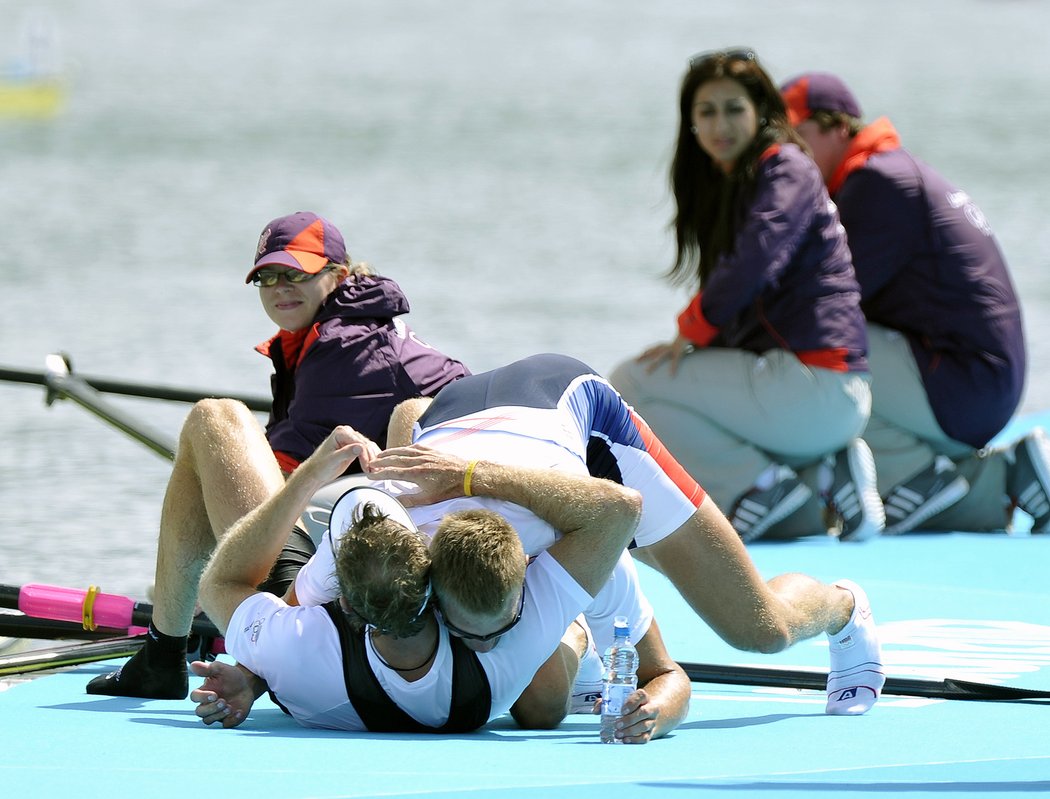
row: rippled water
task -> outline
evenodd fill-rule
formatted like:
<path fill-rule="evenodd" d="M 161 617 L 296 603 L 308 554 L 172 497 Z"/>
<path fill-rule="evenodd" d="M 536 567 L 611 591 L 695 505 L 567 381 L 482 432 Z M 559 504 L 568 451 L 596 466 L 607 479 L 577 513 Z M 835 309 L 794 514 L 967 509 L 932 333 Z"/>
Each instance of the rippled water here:
<path fill-rule="evenodd" d="M 566 351 L 603 370 L 669 333 L 684 296 L 659 280 L 671 256 L 666 170 L 674 132 L 677 85 L 689 54 L 714 47 L 750 43 L 777 80 L 814 68 L 837 71 L 852 84 L 868 116 L 891 115 L 909 148 L 953 178 L 977 200 L 1000 236 L 1023 297 L 1033 362 L 1025 409 L 1050 408 L 1046 311 L 1050 299 L 1044 137 L 1050 126 L 1049 6 L 1035 0 L 892 0 L 868 7 L 826 2 L 708 4 L 657 0 L 643 4 L 614 0 L 512 3 L 496 0 L 286 3 L 264 0 L 249 4 L 113 0 L 74 4 L 7 0 L 5 21 L 32 7 L 48 9 L 64 45 L 69 97 L 62 114 L 44 123 L 0 118 L 0 271 L 5 299 L 0 317 L 0 366 L 41 370 L 46 354 L 65 350 L 85 375 L 265 395 L 268 365 L 251 347 L 272 332 L 243 276 L 261 224 L 277 215 L 307 207 L 332 218 L 346 235 L 352 254 L 402 282 L 414 305 L 410 321 L 425 337 L 479 371 L 536 351 Z M 141 596 L 152 581 L 157 516 L 168 471 L 165 461 L 66 402 L 47 408 L 38 387 L 0 383 L 0 582 L 90 583 Z M 120 406 L 175 436 L 186 407 L 122 399 Z M 16 41 L 12 24 L 0 29 L 0 59 Z"/>

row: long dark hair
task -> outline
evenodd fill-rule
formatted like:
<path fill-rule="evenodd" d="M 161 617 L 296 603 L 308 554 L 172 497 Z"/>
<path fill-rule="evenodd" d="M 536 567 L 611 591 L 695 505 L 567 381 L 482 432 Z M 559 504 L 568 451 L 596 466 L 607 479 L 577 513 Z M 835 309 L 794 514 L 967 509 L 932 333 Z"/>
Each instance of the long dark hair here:
<path fill-rule="evenodd" d="M 789 123 L 781 94 L 752 51 L 720 52 L 694 58 L 682 81 L 680 96 L 680 122 L 675 155 L 670 168 L 670 182 L 677 209 L 674 221 L 677 249 L 675 262 L 667 275 L 674 282 L 703 284 L 722 255 L 732 251 L 736 232 L 748 202 L 753 195 L 759 158 L 768 147 L 776 143 L 791 142 L 805 148 L 805 144 Z M 692 129 L 692 108 L 696 92 L 706 82 L 721 78 L 733 79 L 743 86 L 756 109 L 758 129 L 754 139 L 737 160 L 731 173 L 727 175 L 698 144 Z"/>

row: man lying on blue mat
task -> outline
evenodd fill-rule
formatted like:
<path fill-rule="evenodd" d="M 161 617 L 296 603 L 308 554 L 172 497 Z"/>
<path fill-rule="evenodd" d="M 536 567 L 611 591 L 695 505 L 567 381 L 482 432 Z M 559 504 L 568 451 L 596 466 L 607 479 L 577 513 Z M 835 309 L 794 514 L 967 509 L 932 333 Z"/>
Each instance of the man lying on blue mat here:
<path fill-rule="evenodd" d="M 241 663 L 266 680 L 281 704 L 305 725 L 355 730 L 460 732 L 473 729 L 506 712 L 548 656 L 557 649 L 567 627 L 602 588 L 634 532 L 640 512 L 640 497 L 630 489 L 590 476 L 485 463 L 474 467 L 477 493 L 526 507 L 565 534 L 526 568 L 522 545 L 507 521 L 490 510 L 451 515 L 433 543 L 436 560 L 449 553 L 454 563 L 473 562 L 479 573 L 503 571 L 514 586 L 516 604 L 507 608 L 509 618 L 487 618 L 499 627 L 474 637 L 501 640 L 501 646 L 477 653 L 465 645 L 467 632 L 451 635 L 432 613 L 427 542 L 394 500 L 367 486 L 352 490 L 333 508 L 332 530 L 348 528 L 340 541 L 321 545 L 333 558 L 339 599 L 326 605 L 292 606 L 255 587 L 281 549 L 288 529 L 317 489 L 343 472 L 356 456 L 367 464 L 374 456 L 374 445 L 348 428 L 339 428 L 272 498 L 236 524 L 218 546 L 201 582 L 201 603 L 226 636 L 227 649 Z M 688 695 L 688 680 L 680 713 L 657 720 L 653 735 L 667 731 L 684 716 Z M 203 704 L 206 721 L 226 719 L 226 700 Z M 197 663 L 195 669 L 217 672 L 217 680 L 231 680 L 232 666 Z M 463 473 L 467 464 L 448 456 L 447 467 Z M 435 568 L 434 581 L 440 585 L 440 567 Z"/>
<path fill-rule="evenodd" d="M 831 662 L 828 682 L 826 713 L 847 715 L 862 714 L 875 705 L 885 681 L 874 620 L 865 593 L 849 580 L 826 586 L 802 574 L 780 575 L 765 583 L 728 521 L 697 483 L 674 460 L 646 424 L 604 379 L 576 359 L 545 353 L 446 386 L 428 406 L 428 400 L 409 400 L 395 412 L 411 417 L 425 407 L 414 427 L 412 447 L 386 450 L 364 472 L 376 479 L 407 481 L 427 488 L 426 497 L 400 494 L 418 527 L 429 534 L 447 512 L 483 506 L 507 515 L 531 555 L 556 539 L 556 532 L 533 515 L 519 513 L 509 505 L 473 496 L 475 463 L 509 462 L 606 478 L 637 490 L 643 497 L 642 517 L 632 543 L 634 555 L 667 576 L 698 615 L 727 643 L 747 651 L 775 652 L 823 632 L 829 635 Z M 478 612 L 467 602 L 460 602 L 464 610 Z M 591 628 L 598 638 L 607 631 Z"/>
<path fill-rule="evenodd" d="M 650 604 L 642 592 L 631 556 L 624 551 L 601 589 L 562 638 L 562 646 L 543 665 L 510 710 L 520 727 L 548 729 L 556 727 L 568 712 L 593 713 L 601 687 L 601 660 L 589 629 L 610 630 L 616 616 L 628 617 L 639 654 L 639 687 L 625 703 L 620 737 L 637 744 L 667 733 L 686 716 L 691 689 L 687 676 L 666 650 Z M 526 593 L 535 589 L 518 536 L 506 517 L 491 511 L 474 509 L 446 514 L 433 538 L 431 575 L 441 627 L 468 648 L 486 654 L 500 642 L 501 654 L 510 647 L 500 641 L 520 622 L 526 605 L 544 607 L 547 597 L 527 598 Z M 409 530 L 417 529 L 407 511 L 395 499 L 372 487 L 354 483 L 337 501 L 317 554 L 299 571 L 293 589 L 298 605 L 323 605 L 339 599 L 343 589 L 337 577 L 342 547 L 360 547 L 360 530 L 346 539 L 345 532 L 351 525 L 350 509 L 367 501 Z M 226 708 L 200 707 L 198 714 L 208 723 L 223 721 L 227 727 L 243 719 L 262 686 L 252 694 L 239 676 L 222 664 L 194 664 L 194 672 L 209 679 L 202 688 L 191 693 L 191 698 L 205 705 L 220 700 L 240 713 L 232 719 Z M 521 472 L 520 491 L 539 494 L 529 500 L 560 530 L 571 530 L 572 517 L 567 517 L 545 485 L 528 479 L 530 471 Z M 377 565 L 343 574 L 342 584 L 374 604 L 380 589 L 367 586 L 398 584 Z M 419 603 L 405 602 L 414 611 L 408 621 L 413 622 Z M 464 611 L 464 603 L 481 611 Z M 368 562 L 383 562 L 373 554 Z M 378 550 L 390 544 L 374 544 Z M 457 464 L 461 473 L 466 462 Z M 516 658 L 513 663 L 530 662 Z"/>

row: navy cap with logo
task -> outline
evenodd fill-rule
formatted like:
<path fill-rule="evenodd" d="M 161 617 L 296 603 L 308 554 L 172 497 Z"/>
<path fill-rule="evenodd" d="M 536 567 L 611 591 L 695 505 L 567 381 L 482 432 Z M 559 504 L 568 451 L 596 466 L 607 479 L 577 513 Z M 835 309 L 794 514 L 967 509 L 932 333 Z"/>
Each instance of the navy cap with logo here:
<path fill-rule="evenodd" d="M 253 267 L 246 277 L 246 283 L 250 283 L 256 271 L 265 266 L 278 265 L 317 275 L 328 263 L 344 263 L 347 257 L 344 240 L 338 229 L 327 220 L 311 212 L 300 211 L 274 220 L 267 224 L 259 238 Z"/>

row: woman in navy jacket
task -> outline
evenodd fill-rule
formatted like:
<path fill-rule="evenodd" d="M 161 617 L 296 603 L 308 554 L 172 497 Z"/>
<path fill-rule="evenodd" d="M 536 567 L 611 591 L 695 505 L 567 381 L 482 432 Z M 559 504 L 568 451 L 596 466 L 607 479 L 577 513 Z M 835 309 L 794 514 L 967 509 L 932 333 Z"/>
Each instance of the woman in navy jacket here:
<path fill-rule="evenodd" d="M 677 257 L 669 277 L 699 290 L 678 318 L 678 334 L 671 342 L 656 345 L 615 369 L 610 380 L 723 508 L 744 540 L 753 540 L 777 525 L 777 535 L 824 530 L 823 510 L 832 510 L 843 537 L 861 539 L 879 533 L 884 524 L 869 450 L 859 438 L 871 411 L 866 336 L 860 297 L 842 227 L 819 174 L 788 121 L 779 92 L 750 50 L 706 54 L 693 58 L 681 86 L 678 144 L 670 174 L 676 205 Z"/>
<path fill-rule="evenodd" d="M 469 373 L 464 365 L 420 341 L 399 317 L 408 311 L 408 303 L 394 281 L 373 276 L 366 265 L 351 262 L 341 233 L 327 220 L 310 212 L 300 212 L 272 220 L 262 231 L 246 281 L 258 286 L 261 305 L 280 331 L 260 348 L 274 363 L 272 412 L 266 431 L 266 447 L 257 445 L 262 436 L 244 436 L 242 430 L 259 425 L 245 405 L 230 399 L 206 399 L 193 406 L 183 426 L 160 517 L 154 608 L 145 646 L 119 670 L 96 677 L 87 685 L 87 693 L 158 698 L 184 698 L 189 690 L 186 663 L 188 631 L 198 578 L 212 549 L 234 522 L 263 503 L 336 426 L 346 424 L 385 443 L 391 409 L 404 399 L 435 395 L 443 386 Z M 316 548 L 307 531 L 296 525 L 261 589 L 281 595 Z M 210 429 L 224 430 L 220 443 L 207 438 Z"/>

